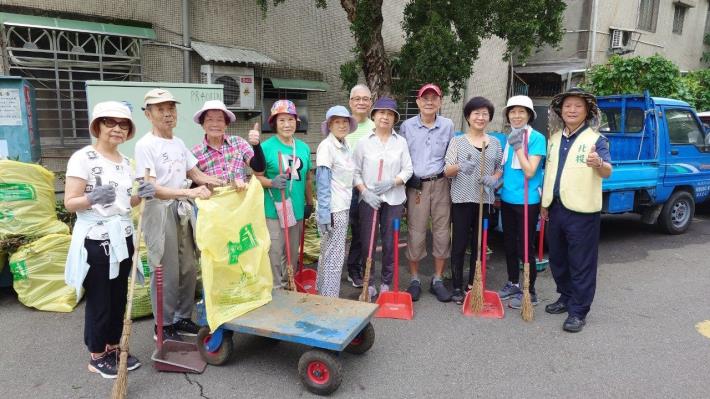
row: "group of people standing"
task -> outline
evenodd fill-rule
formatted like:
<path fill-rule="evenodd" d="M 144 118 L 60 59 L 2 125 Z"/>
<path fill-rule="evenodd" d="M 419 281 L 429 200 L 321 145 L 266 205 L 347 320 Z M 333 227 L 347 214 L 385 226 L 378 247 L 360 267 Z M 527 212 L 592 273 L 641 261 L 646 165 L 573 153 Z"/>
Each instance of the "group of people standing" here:
<path fill-rule="evenodd" d="M 320 295 L 338 296 L 343 265 L 347 265 L 347 280 L 355 287 L 363 287 L 363 268 L 372 237 L 382 239 L 380 283 L 376 288 L 374 272 L 369 275 L 368 294 L 372 299 L 391 288 L 393 273 L 393 220 L 402 218 L 406 208 L 408 227 L 407 255 L 411 279 L 407 291 L 418 301 L 422 290 L 418 264 L 427 256 L 426 235 L 431 228 L 434 271 L 428 289 L 440 301 L 461 303 L 474 278 L 479 204 L 487 218 L 498 189 L 501 197 L 508 281 L 499 294 L 514 308 L 521 304 L 518 262 L 523 258 L 523 223 L 534 232 L 539 213 L 549 220 L 550 263 L 561 298 L 545 308 L 550 313 L 570 313 L 563 326 L 566 331 L 581 331 L 594 294 L 601 201 L 601 179 L 611 173 L 608 143 L 594 128 L 599 115 L 594 97 L 578 90 L 560 94 L 552 101 L 550 117 L 561 124 L 549 139 L 529 126 L 536 116 L 531 100 L 523 95 L 510 98 L 503 112 L 512 129 L 505 145 L 485 131 L 494 115 L 494 104 L 482 97 L 471 98 L 463 108 L 468 130 L 456 137 L 452 120 L 440 115 L 443 91 L 431 82 L 419 88 L 416 101 L 420 112 L 394 129 L 401 119 L 394 98 L 381 97 L 375 101 L 367 85 L 357 85 L 350 90 L 349 107 L 333 106 L 320 126 L 325 139 L 318 145 L 313 166 L 309 146 L 294 136 L 300 119 L 293 101 L 276 100 L 267 120 L 276 134 L 261 143 L 258 122 L 244 139 L 225 132 L 237 118 L 220 100 L 207 101 L 192 118 L 204 131 L 204 139 L 190 150 L 174 133 L 179 103 L 168 90 L 154 89 L 145 94 L 142 110 L 153 127 L 135 145 L 135 170 L 117 147 L 133 137 L 136 129 L 128 104 L 112 101 L 95 104 L 89 129 L 96 142 L 77 151 L 68 162 L 64 203 L 68 210 L 78 213 L 66 269 L 66 282 L 87 295 L 84 340 L 90 353 L 89 370 L 111 379 L 117 375 L 117 350 L 126 303 L 127 281 L 135 246 L 130 209 L 144 199 L 143 231 L 151 271 L 162 266 L 164 279 L 163 314 L 165 339 L 181 340 L 181 335 L 196 335 L 200 328 L 191 319 L 197 275 L 197 249 L 194 242 L 194 198 L 209 199 L 212 187 L 230 184 L 238 190 L 245 190 L 249 167 L 266 192 L 263 205 L 271 243 L 269 252 L 274 288 L 288 286 L 286 247 L 295 260 L 304 222 L 315 211 L 322 243 L 316 284 Z M 532 299 L 537 304 L 533 240 L 528 240 Z M 443 276 L 449 256 L 452 270 L 453 292 L 444 285 Z M 473 249 L 466 285 L 462 273 L 468 245 Z M 128 370 L 141 366 L 139 360 L 129 354 Z M 151 301 L 156 315 L 155 281 L 151 281 Z M 522 217 L 524 197 L 529 205 L 529 219 Z M 349 251 L 345 251 L 348 228 L 353 233 Z M 522 193 L 527 178 L 528 194 Z M 543 183 L 543 164 L 547 165 Z"/>

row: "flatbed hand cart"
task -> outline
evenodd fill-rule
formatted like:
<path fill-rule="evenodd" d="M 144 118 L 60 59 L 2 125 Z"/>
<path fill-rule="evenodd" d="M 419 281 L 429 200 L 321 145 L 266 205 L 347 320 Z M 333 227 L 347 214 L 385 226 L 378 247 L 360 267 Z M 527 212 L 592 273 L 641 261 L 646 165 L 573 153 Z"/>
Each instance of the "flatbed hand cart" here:
<path fill-rule="evenodd" d="M 222 365 L 229 359 L 233 350 L 233 332 L 255 335 L 277 340 L 301 344 L 312 347 L 301 356 L 298 365 L 298 371 L 302 382 L 309 391 L 321 395 L 327 395 L 337 390 L 342 380 L 342 368 L 338 355 L 343 351 L 355 354 L 363 354 L 373 346 L 375 335 L 374 329 L 370 321 L 378 308 L 377 304 L 368 303 L 283 290 L 273 290 L 271 302 L 221 325 L 216 331 L 210 331 L 209 327 L 203 327 L 197 336 L 198 348 L 205 361 L 212 365 Z M 198 307 L 199 324 L 207 326 L 204 302 L 199 302 Z"/>

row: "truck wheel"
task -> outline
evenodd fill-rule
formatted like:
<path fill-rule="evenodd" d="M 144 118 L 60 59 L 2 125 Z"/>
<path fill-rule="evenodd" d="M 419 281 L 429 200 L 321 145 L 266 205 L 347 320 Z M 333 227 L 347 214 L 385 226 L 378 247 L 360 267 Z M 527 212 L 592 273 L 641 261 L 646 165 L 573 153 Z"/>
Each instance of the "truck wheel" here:
<path fill-rule="evenodd" d="M 342 381 L 342 367 L 338 359 L 332 354 L 326 351 L 314 349 L 306 352 L 300 357 L 298 368 L 300 378 L 305 387 L 311 392 L 320 395 L 329 395 L 338 389 Z"/>
<path fill-rule="evenodd" d="M 202 327 L 198 333 L 196 340 L 198 349 L 202 357 L 208 364 L 217 366 L 222 365 L 229 359 L 233 351 L 233 339 L 232 341 L 233 331 L 223 331 L 223 339 L 217 350 L 213 351 L 209 351 L 207 348 L 207 343 L 212 336 L 208 327 Z"/>
<path fill-rule="evenodd" d="M 664 205 L 658 219 L 659 224 L 666 233 L 675 235 L 684 233 L 689 227 L 694 216 L 695 206 L 694 200 L 691 194 L 686 191 L 677 191 L 672 195 Z"/>
<path fill-rule="evenodd" d="M 375 333 L 374 328 L 371 323 L 368 323 L 359 334 L 355 336 L 348 346 L 345 349 L 346 352 L 353 354 L 362 354 L 366 352 L 373 346 L 375 338 Z"/>

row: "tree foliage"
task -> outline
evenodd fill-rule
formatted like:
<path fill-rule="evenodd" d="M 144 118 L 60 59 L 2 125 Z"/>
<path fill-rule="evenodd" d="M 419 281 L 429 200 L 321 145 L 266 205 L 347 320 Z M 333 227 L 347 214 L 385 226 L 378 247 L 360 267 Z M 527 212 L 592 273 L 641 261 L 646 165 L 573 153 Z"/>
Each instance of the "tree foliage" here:
<path fill-rule="evenodd" d="M 606 64 L 596 65 L 587 71 L 584 87 L 596 95 L 641 93 L 648 90 L 652 96 L 676 98 L 687 102 L 699 110 L 710 109 L 710 70 L 706 69 L 695 71 L 682 76 L 678 67 L 670 60 L 658 55 L 647 57 L 641 57 L 623 58 L 617 55 L 610 58 Z"/>
<path fill-rule="evenodd" d="M 353 60 L 341 66 L 341 79 L 346 88 L 355 84 L 361 71 L 370 87 L 378 94 L 391 93 L 403 95 L 424 82 L 434 82 L 440 85 L 445 93 L 451 93 L 455 101 L 460 98 L 467 80 L 472 74 L 474 62 L 479 58 L 479 50 L 483 40 L 496 36 L 507 41 L 504 60 L 514 55 L 518 61 L 524 60 L 536 48 L 546 45 L 556 46 L 562 38 L 562 16 L 565 6 L 564 0 L 411 0 L 405 5 L 402 26 L 405 38 L 405 43 L 398 54 L 391 58 L 385 52 L 381 33 L 382 23 L 382 0 L 340 0 L 340 4 L 346 12 L 355 43 Z M 265 13 L 270 3 L 275 6 L 286 0 L 256 0 Z M 314 0 L 316 7 L 326 7 L 326 0 Z M 392 74 L 393 70 L 397 76 L 393 83 Z"/>

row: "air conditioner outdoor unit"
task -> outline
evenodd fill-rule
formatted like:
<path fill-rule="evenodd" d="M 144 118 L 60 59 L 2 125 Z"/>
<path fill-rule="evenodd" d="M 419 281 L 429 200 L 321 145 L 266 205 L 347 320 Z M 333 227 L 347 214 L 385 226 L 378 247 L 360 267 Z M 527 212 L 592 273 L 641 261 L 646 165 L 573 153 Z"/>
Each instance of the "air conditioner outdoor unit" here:
<path fill-rule="evenodd" d="M 611 34 L 611 43 L 610 48 L 613 49 L 620 49 L 624 48 L 623 38 L 624 34 L 624 31 L 620 29 L 612 29 Z"/>
<path fill-rule="evenodd" d="M 250 110 L 254 109 L 256 94 L 254 84 L 254 68 L 226 66 L 207 64 L 201 66 L 201 79 L 203 83 L 223 84 L 224 88 L 224 102 L 227 107 L 233 109 L 241 109 Z"/>

